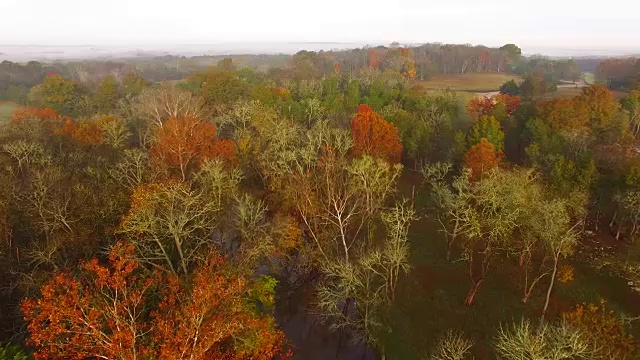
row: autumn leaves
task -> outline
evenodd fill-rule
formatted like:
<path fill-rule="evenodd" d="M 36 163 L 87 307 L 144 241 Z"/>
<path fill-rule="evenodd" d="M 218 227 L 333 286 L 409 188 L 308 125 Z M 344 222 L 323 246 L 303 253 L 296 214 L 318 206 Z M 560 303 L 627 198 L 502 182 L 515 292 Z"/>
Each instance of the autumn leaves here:
<path fill-rule="evenodd" d="M 397 128 L 393 125 L 384 120 L 381 116 L 376 113 L 367 105 L 360 105 L 358 108 L 358 113 L 353 117 L 351 127 L 354 146 L 353 152 L 356 157 L 364 154 L 385 159 L 391 163 L 399 163 L 402 155 L 402 145 L 400 141 Z"/>

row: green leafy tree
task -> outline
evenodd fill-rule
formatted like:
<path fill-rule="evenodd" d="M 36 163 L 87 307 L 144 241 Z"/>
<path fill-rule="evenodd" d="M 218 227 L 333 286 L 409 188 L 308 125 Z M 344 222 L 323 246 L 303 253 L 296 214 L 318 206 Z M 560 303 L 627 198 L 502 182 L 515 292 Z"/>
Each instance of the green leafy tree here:
<path fill-rule="evenodd" d="M 59 75 L 51 75 L 46 77 L 43 83 L 32 88 L 29 93 L 29 103 L 36 106 L 55 109 L 59 114 L 72 115 L 77 114 L 80 108 L 81 96 L 80 86 L 74 81 L 65 79 Z"/>
<path fill-rule="evenodd" d="M 345 109 L 348 111 L 354 112 L 358 109 L 356 108 L 361 104 L 360 81 L 355 79 L 348 82 L 345 97 Z"/>
<path fill-rule="evenodd" d="M 98 88 L 93 96 L 93 106 L 96 112 L 100 114 L 109 114 L 114 112 L 121 93 L 120 86 L 114 76 L 108 76 L 103 79 Z"/>
<path fill-rule="evenodd" d="M 501 85 L 501 86 L 499 90 L 503 93 L 512 96 L 517 96 L 521 95 L 520 87 L 519 86 L 514 80 L 510 80 Z"/>
<path fill-rule="evenodd" d="M 18 345 L 10 343 L 0 343 L 0 360 L 28 360 L 32 358 L 26 354 L 28 353 Z"/>
<path fill-rule="evenodd" d="M 634 138 L 638 138 L 638 134 L 640 133 L 640 91 L 636 90 L 629 93 L 629 95 L 621 100 L 622 106 L 629 114 L 629 121 L 631 125 Z"/>
<path fill-rule="evenodd" d="M 496 118 L 492 116 L 483 116 L 474 123 L 468 138 L 468 146 L 471 147 L 480 143 L 483 138 L 487 139 L 494 147 L 495 151 L 502 151 L 504 148 L 504 141 L 505 135 L 501 128 L 500 124 Z"/>
<path fill-rule="evenodd" d="M 147 81 L 141 76 L 137 73 L 133 72 L 128 72 L 124 77 L 122 81 L 122 91 L 124 96 L 130 98 L 140 95 L 144 89 L 147 85 Z"/>

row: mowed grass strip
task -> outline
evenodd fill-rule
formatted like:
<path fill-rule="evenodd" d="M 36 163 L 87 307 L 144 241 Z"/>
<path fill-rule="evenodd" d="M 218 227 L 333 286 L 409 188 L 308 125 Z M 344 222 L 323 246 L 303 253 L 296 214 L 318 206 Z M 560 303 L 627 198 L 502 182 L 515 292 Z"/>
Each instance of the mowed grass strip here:
<path fill-rule="evenodd" d="M 520 77 L 514 75 L 499 73 L 471 73 L 460 75 L 438 75 L 429 80 L 420 82 L 427 90 L 449 89 L 453 91 L 486 92 L 498 91 L 501 85 L 510 80 L 514 80 L 518 83 L 522 81 Z"/>

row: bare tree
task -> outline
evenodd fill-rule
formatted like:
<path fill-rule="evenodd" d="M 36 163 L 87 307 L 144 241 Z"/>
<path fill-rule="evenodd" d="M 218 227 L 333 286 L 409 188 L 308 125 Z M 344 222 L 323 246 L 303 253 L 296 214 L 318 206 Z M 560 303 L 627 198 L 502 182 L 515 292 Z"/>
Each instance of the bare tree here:
<path fill-rule="evenodd" d="M 116 165 L 108 169 L 109 174 L 120 184 L 132 191 L 137 187 L 148 182 L 152 182 L 155 178 L 154 172 L 150 164 L 150 160 L 148 152 L 136 148 L 124 150 L 122 158 Z"/>
<path fill-rule="evenodd" d="M 524 359 L 537 360 L 558 360 L 591 359 L 593 351 L 586 335 L 580 330 L 571 326 L 565 322 L 557 324 L 550 324 L 543 322 L 537 327 L 524 319 L 519 322 L 501 328 L 495 342 L 495 349 L 501 359 L 510 360 L 520 360 Z"/>
<path fill-rule="evenodd" d="M 190 273 L 191 265 L 204 254 L 214 245 L 212 236 L 216 227 L 217 213 L 222 209 L 214 202 L 208 201 L 203 192 L 192 190 L 186 183 L 173 183 L 155 185 L 139 188 L 134 195 L 135 200 L 129 213 L 123 220 L 118 232 L 126 236 L 136 247 L 140 260 L 160 268 L 164 268 L 174 273 L 185 275 Z"/>
<path fill-rule="evenodd" d="M 351 330 L 352 340 L 365 342 L 379 350 L 384 358 L 384 345 L 380 338 L 385 326 L 384 317 L 393 301 L 400 273 L 408 273 L 409 266 L 408 228 L 415 217 L 415 212 L 403 201 L 381 216 L 387 228 L 387 235 L 381 246 L 375 249 L 363 249 L 356 260 L 350 262 L 340 259 L 322 263 L 323 280 L 317 288 L 318 305 L 324 318 L 333 330 Z"/>
<path fill-rule="evenodd" d="M 174 84 L 164 84 L 157 88 L 145 88 L 138 98 L 134 105 L 140 115 L 151 123 L 156 126 L 161 127 L 164 121 L 170 118 L 179 117 L 193 117 L 201 120 L 204 114 L 203 109 L 204 103 L 202 99 L 185 90 Z"/>
<path fill-rule="evenodd" d="M 467 339 L 461 332 L 449 330 L 444 336 L 439 339 L 435 348 L 428 358 L 430 360 L 460 360 L 471 359 L 470 350 L 474 344 L 472 340 Z"/>

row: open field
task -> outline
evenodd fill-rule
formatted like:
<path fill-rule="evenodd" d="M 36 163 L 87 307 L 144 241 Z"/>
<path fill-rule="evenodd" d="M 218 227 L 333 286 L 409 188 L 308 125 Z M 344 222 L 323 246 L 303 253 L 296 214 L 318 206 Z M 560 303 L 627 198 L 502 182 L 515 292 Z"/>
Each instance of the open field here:
<path fill-rule="evenodd" d="M 565 98 L 576 97 L 574 96 L 580 95 L 582 91 L 582 87 L 559 87 L 557 91 L 546 95 L 542 98 L 548 99 L 560 97 Z M 618 100 L 626 96 L 627 96 L 627 92 L 616 90 L 610 90 L 616 100 Z"/>
<path fill-rule="evenodd" d="M 582 77 L 587 84 L 595 84 L 595 74 L 588 72 L 586 72 L 582 74 Z"/>
<path fill-rule="evenodd" d="M 9 121 L 10 120 L 12 116 L 14 111 L 18 108 L 18 105 L 14 103 L 10 102 L 0 102 L 0 124 L 2 124 Z"/>
<path fill-rule="evenodd" d="M 512 80 L 521 81 L 520 77 L 514 75 L 499 73 L 470 73 L 472 74 L 456 75 L 448 75 L 434 76 L 431 80 L 420 82 L 427 90 L 448 89 L 455 91 L 480 92 L 488 92 L 497 91 L 503 83 Z"/>
<path fill-rule="evenodd" d="M 544 280 L 527 304 L 520 302 L 522 274 L 513 263 L 503 260 L 497 261 L 490 271 L 487 280 L 481 287 L 473 306 L 462 305 L 470 285 L 464 261 L 446 261 L 444 257 L 446 250 L 445 241 L 440 231 L 440 226 L 435 219 L 426 216 L 412 225 L 410 232 L 412 266 L 409 274 L 400 282 L 395 306 L 391 314 L 392 330 L 386 335 L 387 359 L 417 360 L 424 359 L 440 335 L 451 329 L 459 329 L 476 341 L 473 351 L 476 360 L 491 359 L 489 350 L 501 325 L 526 317 L 535 322 L 539 319 L 548 279 Z M 607 271 L 595 271 L 586 255 L 590 252 L 580 252 L 565 262 L 574 268 L 575 279 L 566 283 L 557 282 L 551 300 L 548 319 L 553 320 L 579 303 L 597 303 L 603 298 L 609 307 L 629 316 L 639 316 L 637 305 L 640 296 L 630 290 L 624 279 L 612 275 Z M 405 174 L 401 183 L 402 192 L 409 195 L 413 185 L 419 184 L 415 174 Z M 636 336 L 640 331 L 639 324 L 631 324 L 629 331 Z M 416 200 L 419 209 L 426 199 L 420 191 Z M 585 239 L 580 246 L 585 247 L 596 239 Z M 596 241 L 597 249 L 607 247 Z"/>

